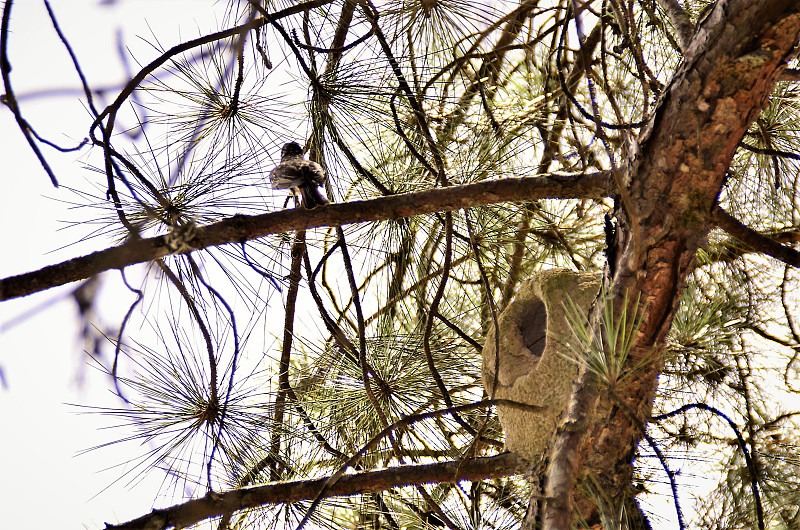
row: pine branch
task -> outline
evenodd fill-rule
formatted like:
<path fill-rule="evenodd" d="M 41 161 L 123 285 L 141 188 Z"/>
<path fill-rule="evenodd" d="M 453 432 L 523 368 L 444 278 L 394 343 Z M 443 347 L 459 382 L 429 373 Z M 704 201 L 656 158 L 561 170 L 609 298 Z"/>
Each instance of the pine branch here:
<path fill-rule="evenodd" d="M 187 527 L 206 519 L 234 511 L 271 504 L 293 502 L 314 499 L 328 482 L 330 477 L 324 477 L 318 479 L 273 483 L 234 490 L 219 494 L 211 492 L 203 497 L 167 508 L 155 510 L 137 519 L 118 525 L 107 524 L 106 530 L 176 528 Z M 371 492 L 378 492 L 414 484 L 440 483 L 505 477 L 524 473 L 529 465 L 513 453 L 505 453 L 496 456 L 422 465 L 404 466 L 343 476 L 326 490 L 325 497 L 348 496 Z"/>
<path fill-rule="evenodd" d="M 758 251 L 794 267 L 800 267 L 800 252 L 793 248 L 783 245 L 777 241 L 766 236 L 750 228 L 743 224 L 724 210 L 718 206 L 712 211 L 712 219 L 717 226 L 725 231 L 738 240 Z"/>
<path fill-rule="evenodd" d="M 629 157 L 619 181 L 632 183 L 626 191 L 635 201 L 624 204 L 619 215 L 626 238 L 608 292 L 622 303 L 631 294 L 646 293 L 648 304 L 643 316 L 645 322 L 631 348 L 631 362 L 657 359 L 635 375 L 627 388 L 628 407 L 646 418 L 660 373 L 659 362 L 685 280 L 696 251 L 710 228 L 706 212 L 712 211 L 741 138 L 766 101 L 787 61 L 793 56 L 800 31 L 800 12 L 796 3 L 780 0 L 732 0 L 716 3 L 686 51 L 686 60 L 676 71 L 644 131 L 639 136 L 635 154 Z M 589 371 L 581 368 L 567 410 L 552 443 L 549 455 L 543 529 L 553 530 L 571 527 L 576 509 L 587 519 L 598 512 L 576 487 L 579 476 L 611 477 L 630 463 L 634 448 L 641 438 L 640 431 L 629 421 L 613 413 L 602 386 Z M 715 103 L 716 111 L 697 103 L 697 93 Z M 745 102 L 731 112 L 722 112 L 727 101 Z M 599 310 L 595 309 L 591 322 L 596 331 L 600 329 Z M 695 141 L 702 158 L 684 146 Z M 604 487 L 619 483 L 617 478 L 604 478 Z M 724 93 L 718 89 L 721 79 L 729 80 Z M 750 59 L 764 56 L 748 63 L 749 68 L 739 67 Z M 718 161 L 713 167 L 704 160 Z M 691 239 L 684 235 L 692 230 Z"/>
<path fill-rule="evenodd" d="M 325 226 L 332 226 L 371 221 L 390 220 L 442 211 L 448 211 L 502 202 L 540 199 L 593 198 L 608 197 L 610 190 L 610 172 L 602 171 L 597 173 L 560 175 L 493 180 L 467 185 L 330 205 L 310 211 L 303 209 L 291 209 L 254 216 L 238 215 L 213 224 L 197 228 L 194 238 L 188 242 L 194 250 L 231 243 L 237 243 L 273 234 Z M 169 254 L 164 235 L 152 238 L 132 240 L 120 245 L 30 272 L 0 280 L 0 301 L 20 297 L 90 277 L 98 273 L 164 257 Z"/>

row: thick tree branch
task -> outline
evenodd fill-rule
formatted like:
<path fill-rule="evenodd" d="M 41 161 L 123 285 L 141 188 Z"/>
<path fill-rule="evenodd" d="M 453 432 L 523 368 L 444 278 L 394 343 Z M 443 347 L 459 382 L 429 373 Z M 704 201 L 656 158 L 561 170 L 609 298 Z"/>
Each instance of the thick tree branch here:
<path fill-rule="evenodd" d="M 639 421 L 648 421 L 662 365 L 664 344 L 698 248 L 703 245 L 713 222 L 711 215 L 737 146 L 767 100 L 789 59 L 795 55 L 800 33 L 800 7 L 795 0 L 719 0 L 700 24 L 685 53 L 685 59 L 662 94 L 657 107 L 627 161 L 621 165 L 619 179 L 632 199 L 616 212 L 620 224 L 616 245 L 616 263 L 611 264 L 612 277 L 606 290 L 617 308 L 627 307 L 641 315 L 642 323 L 633 341 L 627 362 L 633 367 L 621 398 Z M 569 529 L 576 509 L 590 525 L 601 522 L 596 503 L 581 493 L 579 484 L 589 476 L 610 498 L 623 498 L 629 490 L 635 452 L 642 431 L 606 396 L 605 389 L 590 372 L 582 368 L 562 424 L 553 442 L 547 471 L 544 529 Z M 596 333 L 603 334 L 600 303 L 590 319 Z"/>
<path fill-rule="evenodd" d="M 716 225 L 741 242 L 759 252 L 766 254 L 791 266 L 796 267 L 800 267 L 800 252 L 790 247 L 783 245 L 776 241 L 746 226 L 721 208 L 717 206 L 712 213 L 712 219 Z"/>
<path fill-rule="evenodd" d="M 390 220 L 442 211 L 449 211 L 502 202 L 552 198 L 558 199 L 607 197 L 610 192 L 610 172 L 599 172 L 590 174 L 555 175 L 494 180 L 368 200 L 334 204 L 313 210 L 291 209 L 254 216 L 238 215 L 197 229 L 196 236 L 189 242 L 195 250 L 234 242 L 241 242 L 272 234 L 318 227 L 342 225 L 361 222 Z M 39 270 L 0 280 L 0 301 L 24 296 L 92 276 L 98 273 L 164 257 L 169 254 L 163 235 L 154 238 L 131 240 L 124 244 L 43 268 Z"/>
<path fill-rule="evenodd" d="M 670 19 L 676 31 L 682 51 L 685 51 L 689 46 L 694 30 L 693 26 L 686 11 L 681 6 L 677 0 L 657 0 L 658 5 L 664 10 Z"/>
<path fill-rule="evenodd" d="M 180 528 L 192 525 L 206 519 L 234 511 L 271 504 L 296 502 L 315 498 L 328 482 L 330 477 L 324 477 L 319 479 L 273 483 L 245 488 L 217 494 L 212 492 L 201 498 L 167 508 L 155 510 L 144 516 L 120 525 L 107 524 L 106 528 L 118 530 Z M 325 497 L 346 496 L 381 491 L 414 484 L 441 483 L 504 477 L 525 473 L 529 464 L 512 453 L 505 453 L 497 456 L 423 465 L 404 466 L 343 476 L 325 491 Z"/>

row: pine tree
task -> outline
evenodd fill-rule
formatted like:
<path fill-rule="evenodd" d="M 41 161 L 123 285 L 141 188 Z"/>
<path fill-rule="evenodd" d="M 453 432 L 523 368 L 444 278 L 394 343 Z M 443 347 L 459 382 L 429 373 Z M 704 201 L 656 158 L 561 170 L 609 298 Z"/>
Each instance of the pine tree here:
<path fill-rule="evenodd" d="M 797 409 L 772 397 L 796 395 L 800 330 L 797 318 L 799 113 L 797 46 L 800 35 L 800 4 L 787 0 L 585 2 L 578 0 L 504 2 L 317 0 L 306 2 L 230 2 L 219 9 L 221 29 L 156 53 L 103 109 L 91 84 L 83 84 L 92 119 L 87 135 L 96 169 L 85 188 L 63 187 L 11 86 L 13 2 L 4 3 L 0 60 L 7 105 L 54 185 L 73 198 L 108 249 L 0 281 L 0 300 L 12 299 L 80 280 L 124 283 L 132 298 L 125 318 L 108 338 L 115 353 L 106 367 L 119 398 L 120 439 L 151 444 L 131 474 L 166 473 L 165 487 L 178 496 L 187 484 L 209 492 L 111 528 L 180 528 L 213 518 L 216 528 L 328 527 L 345 528 L 649 528 L 648 513 L 636 496 L 669 482 L 680 522 L 710 528 L 798 528 Z M 560 304 L 564 334 L 540 329 L 536 340 L 561 341 L 563 359 L 575 370 L 551 430 L 540 455 L 505 451 L 498 406 L 538 414 L 536 398 L 548 389 L 537 383 L 524 403 L 496 393 L 503 368 L 507 316 L 543 271 L 566 269 L 597 279 L 588 305 L 566 286 L 548 304 L 549 318 Z M 328 175 L 323 187 L 331 205 L 297 208 L 282 189 L 271 189 L 269 175 L 292 140 Z M 720 484 L 690 520 L 684 522 L 673 455 L 713 454 Z M 133 105 L 138 135 L 126 135 L 121 114 Z M 484 356 L 490 340 L 502 349 L 493 370 Z M 93 283 L 75 290 L 91 306 Z"/>

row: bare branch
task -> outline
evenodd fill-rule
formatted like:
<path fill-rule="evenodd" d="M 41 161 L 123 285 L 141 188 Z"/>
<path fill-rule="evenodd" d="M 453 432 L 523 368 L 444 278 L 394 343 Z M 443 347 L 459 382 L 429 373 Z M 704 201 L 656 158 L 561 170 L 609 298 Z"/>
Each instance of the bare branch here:
<path fill-rule="evenodd" d="M 610 171 L 588 174 L 577 174 L 493 180 L 466 185 L 325 206 L 314 210 L 292 209 L 252 216 L 238 215 L 197 229 L 195 238 L 190 242 L 194 250 L 296 230 L 372 221 L 390 220 L 442 211 L 448 211 L 502 202 L 552 198 L 599 198 L 608 196 L 610 191 Z M 24 296 L 92 276 L 98 273 L 164 257 L 169 254 L 163 235 L 154 238 L 130 240 L 124 244 L 43 268 L 39 270 L 0 280 L 0 301 Z"/>
<path fill-rule="evenodd" d="M 167 508 L 156 510 L 139 518 L 120 525 L 106 525 L 107 530 L 139 529 L 182 528 L 228 512 L 271 504 L 294 502 L 313 499 L 328 482 L 329 476 L 317 479 L 274 483 L 239 489 L 219 494 L 212 492 L 201 498 Z M 401 466 L 383 470 L 352 474 L 343 476 L 326 490 L 325 497 L 346 496 L 372 492 L 378 492 L 414 484 L 441 483 L 506 477 L 524 473 L 529 465 L 513 453 L 505 453 L 497 456 L 423 465 Z"/>
<path fill-rule="evenodd" d="M 11 84 L 10 77 L 11 65 L 8 59 L 7 53 L 8 49 L 8 39 L 11 9 L 13 2 L 12 0 L 7 0 L 3 6 L 2 21 L 0 24 L 0 73 L 2 77 L 5 93 L 0 100 L 3 103 L 11 110 L 18 124 L 20 129 L 43 168 L 48 175 L 54 187 L 58 187 L 58 182 L 55 175 L 34 140 L 34 136 L 38 136 L 28 122 L 23 118 L 15 97 Z"/>
<path fill-rule="evenodd" d="M 768 255 L 793 267 L 800 267 L 800 253 L 795 249 L 784 245 L 750 228 L 743 224 L 718 206 L 712 211 L 712 219 L 717 226 L 727 232 L 736 239 L 758 251 Z"/>

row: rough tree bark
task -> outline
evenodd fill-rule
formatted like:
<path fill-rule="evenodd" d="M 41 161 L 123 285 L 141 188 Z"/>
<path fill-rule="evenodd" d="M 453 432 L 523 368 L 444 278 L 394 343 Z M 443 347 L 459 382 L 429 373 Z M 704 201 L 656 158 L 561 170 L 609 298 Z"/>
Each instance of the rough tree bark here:
<path fill-rule="evenodd" d="M 546 476 L 545 529 L 569 529 L 575 507 L 590 524 L 600 523 L 596 504 L 580 492 L 579 485 L 589 475 L 611 499 L 624 499 L 631 483 L 633 457 L 642 433 L 638 425 L 648 420 L 662 364 L 665 342 L 684 284 L 698 248 L 704 245 L 712 225 L 712 213 L 737 146 L 765 103 L 788 60 L 794 56 L 800 35 L 800 5 L 794 0 L 735 0 L 719 2 L 699 26 L 685 54 L 685 59 L 662 94 L 655 112 L 617 174 L 619 189 L 617 216 L 619 224 L 616 263 L 610 263 L 610 274 L 605 283 L 617 309 L 640 296 L 638 310 L 644 316 L 629 359 L 631 367 L 646 361 L 617 393 L 635 420 L 617 406 L 608 392 L 586 372 L 580 373 L 565 419 L 555 439 Z M 596 306 L 592 325 L 599 327 L 599 314 Z"/>

